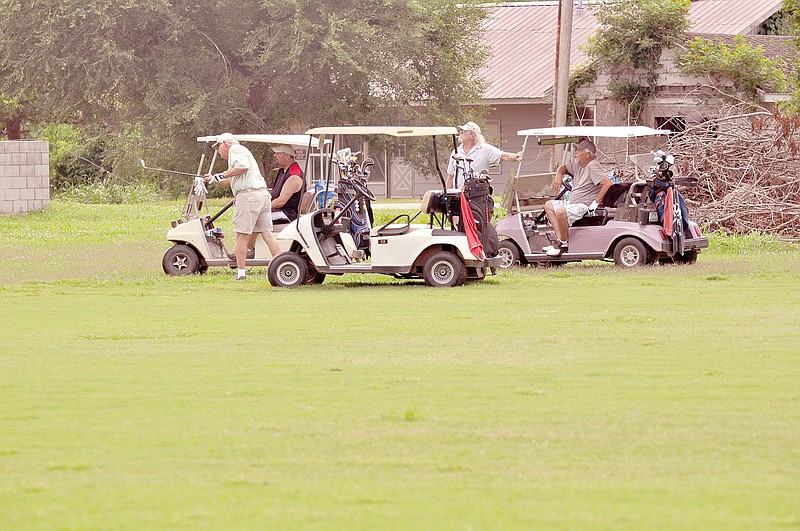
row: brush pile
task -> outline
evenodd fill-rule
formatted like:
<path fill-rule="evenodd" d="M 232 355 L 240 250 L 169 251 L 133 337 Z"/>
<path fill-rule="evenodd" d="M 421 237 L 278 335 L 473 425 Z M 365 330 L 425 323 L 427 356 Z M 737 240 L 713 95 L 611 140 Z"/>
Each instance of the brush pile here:
<path fill-rule="evenodd" d="M 711 230 L 721 229 L 733 234 L 741 234 L 753 231 L 772 233 L 791 240 L 800 240 L 800 130 L 800 117 L 765 112 L 743 113 L 736 106 L 721 110 L 719 115 L 699 125 L 687 129 L 685 133 L 671 137 L 669 150 L 676 158 L 676 175 L 699 178 L 698 186 L 681 190 L 690 208 L 690 218 Z"/>

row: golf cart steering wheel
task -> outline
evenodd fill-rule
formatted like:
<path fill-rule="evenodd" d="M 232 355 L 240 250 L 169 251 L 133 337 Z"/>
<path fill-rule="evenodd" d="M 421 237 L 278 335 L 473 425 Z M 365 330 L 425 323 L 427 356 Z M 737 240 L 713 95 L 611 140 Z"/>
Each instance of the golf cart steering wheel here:
<path fill-rule="evenodd" d="M 375 200 L 375 196 L 372 191 L 368 189 L 366 185 L 357 179 L 354 179 L 349 182 L 353 188 L 357 193 L 365 198 L 370 201 Z"/>

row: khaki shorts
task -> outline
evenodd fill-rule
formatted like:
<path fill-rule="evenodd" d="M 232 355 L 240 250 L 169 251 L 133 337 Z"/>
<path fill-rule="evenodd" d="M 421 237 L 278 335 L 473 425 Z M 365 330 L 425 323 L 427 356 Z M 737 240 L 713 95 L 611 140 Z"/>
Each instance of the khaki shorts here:
<path fill-rule="evenodd" d="M 236 195 L 234 201 L 234 209 L 233 224 L 234 232 L 242 234 L 249 234 L 265 232 L 271 232 L 273 228 L 271 217 L 271 197 L 267 189 L 252 189 L 239 191 Z"/>
<path fill-rule="evenodd" d="M 552 202 L 553 209 L 556 210 L 559 206 L 563 206 L 567 213 L 568 225 L 572 226 L 577 220 L 585 216 L 588 211 L 588 205 L 581 203 L 572 203 L 568 201 L 554 200 Z"/>

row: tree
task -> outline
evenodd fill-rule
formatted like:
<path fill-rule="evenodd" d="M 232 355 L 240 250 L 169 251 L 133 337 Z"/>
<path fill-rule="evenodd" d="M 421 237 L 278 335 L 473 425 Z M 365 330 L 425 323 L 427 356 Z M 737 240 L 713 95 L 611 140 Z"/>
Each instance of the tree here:
<path fill-rule="evenodd" d="M 484 11 L 463 0 L 326 0 L 281 0 L 200 2 L 196 0 L 0 0 L 0 120 L 74 123 L 105 137 L 107 149 L 137 149 L 137 154 L 109 156 L 114 160 L 137 160 L 141 156 L 170 161 L 199 134 L 222 131 L 289 132 L 309 125 L 388 122 L 431 123 L 459 116 L 458 103 L 477 100 L 482 88 L 476 74 L 484 59 L 478 45 Z"/>
<path fill-rule="evenodd" d="M 658 77 L 656 71 L 660 61 L 662 51 L 684 37 L 690 23 L 688 15 L 690 0 L 621 0 L 596 6 L 594 13 L 599 25 L 597 32 L 587 42 L 587 54 L 598 70 L 608 74 L 613 79 L 608 88 L 615 98 L 628 105 L 635 121 L 643 104 L 655 91 Z"/>

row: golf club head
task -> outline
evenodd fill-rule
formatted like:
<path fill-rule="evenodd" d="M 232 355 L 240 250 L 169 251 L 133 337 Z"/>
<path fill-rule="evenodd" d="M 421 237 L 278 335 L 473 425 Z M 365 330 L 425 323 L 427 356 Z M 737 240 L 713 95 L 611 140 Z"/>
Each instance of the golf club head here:
<path fill-rule="evenodd" d="M 140 163 L 143 168 L 146 168 L 146 165 L 144 160 L 142 159 L 140 159 Z"/>

